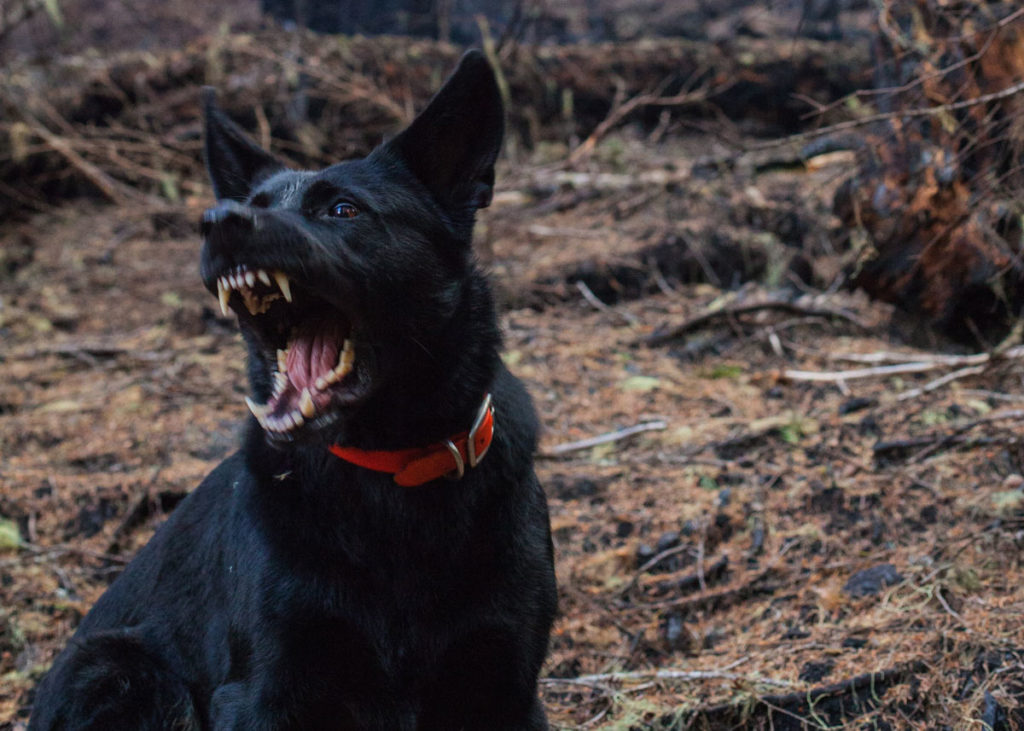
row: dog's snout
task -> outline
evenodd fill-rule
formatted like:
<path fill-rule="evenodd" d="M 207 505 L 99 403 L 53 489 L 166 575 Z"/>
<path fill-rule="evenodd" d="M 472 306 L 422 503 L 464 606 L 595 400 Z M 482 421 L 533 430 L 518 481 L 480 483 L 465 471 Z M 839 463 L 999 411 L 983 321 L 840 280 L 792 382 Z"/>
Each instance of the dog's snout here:
<path fill-rule="evenodd" d="M 202 235 L 206 238 L 215 228 L 225 225 L 235 225 L 245 229 L 255 228 L 257 212 L 248 206 L 230 200 L 221 202 L 217 206 L 207 209 L 203 214 L 200 227 Z"/>

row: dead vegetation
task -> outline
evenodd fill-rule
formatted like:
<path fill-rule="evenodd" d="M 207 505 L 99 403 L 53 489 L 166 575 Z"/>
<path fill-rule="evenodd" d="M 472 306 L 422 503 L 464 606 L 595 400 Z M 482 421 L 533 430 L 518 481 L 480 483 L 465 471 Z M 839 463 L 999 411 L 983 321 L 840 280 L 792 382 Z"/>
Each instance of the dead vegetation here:
<path fill-rule="evenodd" d="M 899 93 L 848 95 L 871 76 L 870 51 L 861 40 L 740 39 L 728 45 L 673 41 L 534 49 L 512 45 L 499 51 L 512 99 L 512 141 L 494 205 L 480 220 L 479 243 L 502 299 L 507 363 L 531 388 L 545 427 L 538 467 L 550 497 L 562 606 L 541 691 L 560 728 L 649 729 L 1024 728 L 1024 458 L 1021 347 L 1013 296 L 1018 240 L 993 217 L 1017 190 L 1015 59 L 1023 52 L 1020 10 L 991 3 L 962 13 L 960 32 L 948 25 L 949 4 L 885 2 L 881 58 L 915 59 L 918 76 L 881 81 Z M 88 608 L 176 503 L 233 447 L 244 406 L 243 347 L 195 276 L 198 241 L 193 225 L 210 196 L 199 163 L 197 87 L 213 82 L 236 117 L 279 152 L 303 164 L 360 154 L 409 116 L 458 54 L 450 45 L 396 39 L 345 39 L 261 32 L 203 38 L 177 50 L 70 58 L 8 67 L 0 94 L 0 208 L 7 217 L 0 241 L 0 728 L 21 728 L 31 701 L 31 687 Z M 965 313 L 983 342 L 950 343 L 941 332 Z M 998 293 L 1000 321 L 968 305 L 978 293 Z M 845 286 L 854 274 L 862 288 L 924 317 L 917 319 Z M 949 184 L 942 183 L 943 161 L 957 161 Z"/>

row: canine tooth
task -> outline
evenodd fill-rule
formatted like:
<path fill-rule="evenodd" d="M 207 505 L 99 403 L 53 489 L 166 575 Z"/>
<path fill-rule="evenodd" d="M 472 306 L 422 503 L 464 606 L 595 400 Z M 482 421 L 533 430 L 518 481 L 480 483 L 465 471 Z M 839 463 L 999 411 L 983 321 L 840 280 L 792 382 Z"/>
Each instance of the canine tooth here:
<path fill-rule="evenodd" d="M 302 415 L 298 410 L 294 410 L 287 417 L 290 424 L 290 428 L 296 428 L 303 425 L 305 421 Z"/>
<path fill-rule="evenodd" d="M 318 377 L 315 382 L 315 386 L 318 391 L 323 391 L 327 388 L 329 384 L 327 380 L 323 377 Z"/>
<path fill-rule="evenodd" d="M 283 372 L 274 372 L 274 396 L 279 395 L 284 389 L 288 382 L 288 378 Z"/>
<path fill-rule="evenodd" d="M 258 418 L 265 415 L 268 409 L 268 406 L 256 404 L 250 397 L 245 397 L 246 404 L 254 416 Z"/>
<path fill-rule="evenodd" d="M 255 284 L 256 278 L 254 273 L 250 271 L 245 271 L 245 282 L 249 287 L 253 287 Z"/>
<path fill-rule="evenodd" d="M 277 359 L 278 371 L 283 373 L 286 369 L 286 365 L 287 351 L 279 349 L 276 352 Z"/>
<path fill-rule="evenodd" d="M 309 388 L 305 388 L 302 393 L 299 405 L 301 415 L 307 418 L 312 418 L 315 413 L 315 408 Z"/>
<path fill-rule="evenodd" d="M 333 371 L 333 375 L 339 380 L 351 371 L 354 363 L 355 355 L 354 346 L 351 340 L 345 339 L 344 346 L 339 358 L 337 367 Z"/>
<path fill-rule="evenodd" d="M 265 270 L 261 269 L 257 271 L 257 275 L 261 282 L 268 286 L 272 283 L 270 277 Z"/>
<path fill-rule="evenodd" d="M 228 303 L 230 296 L 230 290 L 225 285 L 222 279 L 218 279 L 217 283 L 218 287 L 218 297 L 221 311 L 224 316 L 229 316 L 229 311 Z"/>
<path fill-rule="evenodd" d="M 292 296 L 290 290 L 290 284 L 287 275 L 279 271 L 275 271 L 273 277 L 287 302 L 292 302 Z"/>

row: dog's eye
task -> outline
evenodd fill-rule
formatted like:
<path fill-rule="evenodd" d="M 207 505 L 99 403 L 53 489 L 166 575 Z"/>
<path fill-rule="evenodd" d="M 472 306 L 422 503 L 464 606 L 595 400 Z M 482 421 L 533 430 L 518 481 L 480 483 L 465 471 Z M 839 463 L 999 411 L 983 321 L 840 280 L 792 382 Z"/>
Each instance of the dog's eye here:
<path fill-rule="evenodd" d="M 335 204 L 329 211 L 329 216 L 337 218 L 353 218 L 359 214 L 359 209 L 351 203 L 343 201 Z"/>

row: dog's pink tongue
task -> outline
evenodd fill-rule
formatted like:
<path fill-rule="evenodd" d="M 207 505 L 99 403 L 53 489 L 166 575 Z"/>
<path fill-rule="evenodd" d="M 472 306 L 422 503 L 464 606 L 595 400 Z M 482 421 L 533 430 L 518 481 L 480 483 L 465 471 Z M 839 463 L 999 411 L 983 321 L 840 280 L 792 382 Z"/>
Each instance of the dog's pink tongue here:
<path fill-rule="evenodd" d="M 289 380 L 300 393 L 305 388 L 313 389 L 317 377 L 323 377 L 335 368 L 347 333 L 341 324 L 328 321 L 318 321 L 301 325 L 294 334 L 286 358 L 286 370 Z"/>

